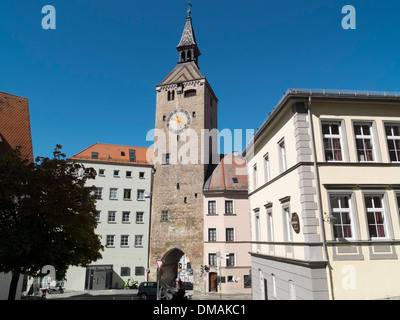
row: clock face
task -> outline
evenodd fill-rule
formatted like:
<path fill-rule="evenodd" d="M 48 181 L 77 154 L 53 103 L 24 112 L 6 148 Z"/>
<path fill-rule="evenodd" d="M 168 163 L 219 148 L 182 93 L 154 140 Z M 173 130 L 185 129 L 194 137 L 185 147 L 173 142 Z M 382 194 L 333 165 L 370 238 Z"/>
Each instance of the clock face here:
<path fill-rule="evenodd" d="M 182 133 L 188 129 L 191 123 L 191 119 L 190 114 L 187 110 L 183 109 L 178 109 L 171 112 L 171 113 L 168 117 L 167 122 L 167 126 L 170 131 L 176 134 Z"/>

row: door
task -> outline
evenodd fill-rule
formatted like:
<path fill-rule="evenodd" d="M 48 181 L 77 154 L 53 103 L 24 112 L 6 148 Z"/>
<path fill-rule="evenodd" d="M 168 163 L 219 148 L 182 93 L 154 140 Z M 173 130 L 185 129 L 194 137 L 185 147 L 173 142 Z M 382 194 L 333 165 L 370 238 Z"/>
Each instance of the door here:
<path fill-rule="evenodd" d="M 100 270 L 96 270 L 94 271 L 93 280 L 93 290 L 102 290 L 106 289 L 106 273 L 108 273 L 104 270 L 98 271 Z"/>
<path fill-rule="evenodd" d="M 218 284 L 217 280 L 218 278 L 217 273 L 211 272 L 209 275 L 209 292 L 217 292 L 218 290 Z"/>

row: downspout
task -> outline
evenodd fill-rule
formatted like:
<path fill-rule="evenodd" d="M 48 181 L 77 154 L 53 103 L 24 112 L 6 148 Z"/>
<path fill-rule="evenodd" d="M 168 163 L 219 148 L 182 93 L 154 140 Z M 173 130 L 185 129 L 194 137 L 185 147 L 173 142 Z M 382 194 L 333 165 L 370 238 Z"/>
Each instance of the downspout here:
<path fill-rule="evenodd" d="M 322 203 L 322 199 L 320 187 L 320 181 L 319 172 L 317 164 L 317 160 L 315 142 L 315 138 L 314 129 L 311 112 L 311 108 L 312 98 L 310 94 L 308 102 L 308 114 L 312 148 L 314 171 L 315 175 L 317 198 L 318 208 L 319 214 L 319 218 L 321 222 L 321 232 L 324 258 L 327 263 L 326 268 L 327 268 L 328 282 L 328 286 L 330 289 L 329 293 L 332 300 L 335 300 L 334 295 L 332 277 L 327 246 L 325 230 L 323 214 Z"/>

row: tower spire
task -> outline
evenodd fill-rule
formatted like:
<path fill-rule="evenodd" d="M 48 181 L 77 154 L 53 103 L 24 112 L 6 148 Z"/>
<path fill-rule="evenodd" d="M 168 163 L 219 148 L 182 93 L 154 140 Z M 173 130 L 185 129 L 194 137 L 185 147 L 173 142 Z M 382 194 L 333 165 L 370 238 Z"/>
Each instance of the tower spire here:
<path fill-rule="evenodd" d="M 193 27 L 192 23 L 191 10 L 192 5 L 190 0 L 188 1 L 189 8 L 187 12 L 188 15 L 186 19 L 186 23 L 183 32 L 180 42 L 177 47 L 179 54 L 179 63 L 194 61 L 198 66 L 198 58 L 201 54 L 197 44 Z"/>

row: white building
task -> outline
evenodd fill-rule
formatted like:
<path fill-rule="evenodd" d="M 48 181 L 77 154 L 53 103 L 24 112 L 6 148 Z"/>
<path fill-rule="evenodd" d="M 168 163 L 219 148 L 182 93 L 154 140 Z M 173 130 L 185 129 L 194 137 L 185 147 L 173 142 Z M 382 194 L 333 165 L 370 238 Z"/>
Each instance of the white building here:
<path fill-rule="evenodd" d="M 68 270 L 67 275 L 66 289 L 74 291 L 87 290 L 96 290 L 116 288 L 122 288 L 127 280 L 142 282 L 147 280 L 150 217 L 152 182 L 152 166 L 147 160 L 148 155 L 150 160 L 152 156 L 152 149 L 134 147 L 102 144 L 97 143 L 74 156 L 70 159 L 83 164 L 87 168 L 94 168 L 97 173 L 96 179 L 87 182 L 97 187 L 96 196 L 99 198 L 96 205 L 98 212 L 98 226 L 96 230 L 105 249 L 102 253 L 102 258 L 86 268 L 72 267 Z"/>

